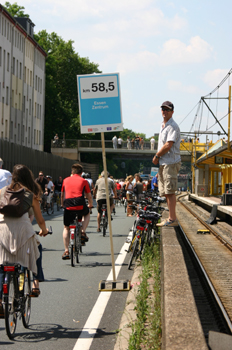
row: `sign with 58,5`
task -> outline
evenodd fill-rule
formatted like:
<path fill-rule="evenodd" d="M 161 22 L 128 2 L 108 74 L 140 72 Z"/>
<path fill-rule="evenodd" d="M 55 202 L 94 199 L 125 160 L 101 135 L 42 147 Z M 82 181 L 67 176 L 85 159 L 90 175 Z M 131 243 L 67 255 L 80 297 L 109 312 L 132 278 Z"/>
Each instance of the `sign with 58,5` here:
<path fill-rule="evenodd" d="M 114 73 L 112 74 L 102 74 L 80 75 L 77 76 L 77 80 L 79 104 L 79 108 L 81 132 L 82 134 L 87 133 L 109 132 L 116 131 L 123 131 L 123 126 L 121 108 L 120 88 L 119 73 Z"/>

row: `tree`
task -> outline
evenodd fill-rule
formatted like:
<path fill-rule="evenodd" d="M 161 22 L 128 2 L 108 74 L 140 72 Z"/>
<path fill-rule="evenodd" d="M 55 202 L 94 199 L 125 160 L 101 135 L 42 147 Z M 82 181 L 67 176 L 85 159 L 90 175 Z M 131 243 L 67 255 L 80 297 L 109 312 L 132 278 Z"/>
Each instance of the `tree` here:
<path fill-rule="evenodd" d="M 98 68 L 98 64 L 90 62 L 88 58 L 81 58 L 74 50 L 73 45 L 73 41 L 70 40 L 66 42 L 55 33 L 48 34 L 45 29 L 34 35 L 34 37 L 38 43 L 48 54 L 46 62 L 46 84 L 45 107 L 45 133 L 44 137 L 45 141 L 45 151 L 50 150 L 50 141 L 56 132 L 61 136 L 64 132 L 67 139 L 76 139 L 80 138 L 80 134 L 79 111 L 78 102 L 77 81 L 76 76 L 80 74 L 84 74 L 101 73 Z"/>
<path fill-rule="evenodd" d="M 4 6 L 9 13 L 14 17 L 25 17 L 29 18 L 29 15 L 24 13 L 24 11 L 22 10 L 26 9 L 22 6 L 17 5 L 17 3 L 16 2 L 12 4 L 9 3 L 11 2 L 5 2 L 5 5 Z"/>

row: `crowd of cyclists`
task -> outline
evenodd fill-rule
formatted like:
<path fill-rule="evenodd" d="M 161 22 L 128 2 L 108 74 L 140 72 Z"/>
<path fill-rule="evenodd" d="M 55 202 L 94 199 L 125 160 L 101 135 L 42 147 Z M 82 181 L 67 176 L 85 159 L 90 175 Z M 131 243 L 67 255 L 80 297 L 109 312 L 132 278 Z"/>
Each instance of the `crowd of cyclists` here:
<path fill-rule="evenodd" d="M 45 221 L 41 214 L 41 208 L 46 205 L 50 207 L 59 197 L 60 203 L 60 207 L 63 208 L 63 221 L 64 225 L 63 234 L 64 252 L 61 259 L 70 259 L 68 249 L 70 237 L 69 232 L 69 225 L 77 215 L 82 217 L 82 226 L 81 241 L 84 245 L 89 239 L 86 232 L 90 220 L 90 216 L 93 206 L 93 199 L 96 199 L 97 215 L 97 232 L 101 232 L 100 221 L 101 219 L 102 205 L 106 204 L 106 196 L 105 177 L 104 170 L 94 184 L 91 178 L 91 174 L 83 172 L 83 167 L 79 164 L 73 164 L 70 176 L 64 179 L 60 176 L 54 182 L 50 175 L 44 175 L 43 171 L 39 171 L 38 177 L 34 180 L 32 172 L 25 165 L 19 165 L 15 166 L 8 186 L 14 189 L 15 183 L 25 188 L 25 193 L 30 193 L 30 210 L 24 214 L 22 218 L 8 218 L 0 213 L 0 219 L 2 223 L 1 227 L 8 227 L 8 221 L 15 224 L 15 227 L 7 231 L 7 235 L 17 235 L 18 229 L 22 221 L 25 228 L 25 221 L 30 228 L 28 236 L 24 238 L 27 244 L 32 244 L 32 236 L 34 244 L 33 249 L 38 245 L 38 250 L 34 255 L 34 260 L 31 269 L 34 273 L 34 283 L 31 296 L 36 296 L 40 295 L 39 282 L 44 279 L 37 274 L 41 272 L 41 246 L 39 240 L 34 235 L 31 223 L 34 217 L 41 228 L 40 235 L 45 237 L 49 231 L 45 226 Z M 134 175 L 130 175 L 125 179 L 115 179 L 108 172 L 107 177 L 108 188 L 110 199 L 110 210 L 115 212 L 115 203 L 128 204 L 134 199 L 139 199 L 144 191 L 149 190 L 152 186 L 152 180 L 142 181 L 138 172 Z M 1 260 L 0 264 L 7 259 L 11 262 L 10 247 L 6 254 L 4 246 L 4 249 L 1 241 L 1 252 L 5 252 L 0 255 Z M 20 256 L 19 259 L 23 266 L 27 266 L 28 262 Z M 127 216 L 133 215 L 130 205 L 127 205 Z M 2 291 L 3 276 L 0 272 L 0 294 Z M 0 297 L 0 317 L 4 316 Z M 6 186 L 1 190 L 4 193 Z M 17 260 L 17 256 L 14 256 L 14 260 Z"/>

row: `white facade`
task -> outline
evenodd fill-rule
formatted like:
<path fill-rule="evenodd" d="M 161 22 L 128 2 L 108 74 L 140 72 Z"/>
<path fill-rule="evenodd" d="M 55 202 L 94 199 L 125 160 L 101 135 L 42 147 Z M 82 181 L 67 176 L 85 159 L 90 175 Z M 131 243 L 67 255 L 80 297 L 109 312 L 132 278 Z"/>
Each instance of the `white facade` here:
<path fill-rule="evenodd" d="M 46 54 L 43 50 L 21 25 L 0 5 L 0 137 L 14 143 L 38 150 L 43 151 L 44 135 L 45 92 L 45 64 Z M 29 19 L 27 25 L 33 26 L 32 22 Z"/>

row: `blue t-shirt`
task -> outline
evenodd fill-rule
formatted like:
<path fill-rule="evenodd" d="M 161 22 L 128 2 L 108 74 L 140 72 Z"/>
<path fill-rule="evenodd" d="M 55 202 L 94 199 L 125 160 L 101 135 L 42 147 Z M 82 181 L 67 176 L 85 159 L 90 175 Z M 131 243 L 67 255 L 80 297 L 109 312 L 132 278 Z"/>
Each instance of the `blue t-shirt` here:
<path fill-rule="evenodd" d="M 158 191 L 158 187 L 157 187 L 153 184 L 157 184 L 158 186 L 158 179 L 155 175 L 152 179 L 151 184 L 151 189 L 157 191 Z"/>

